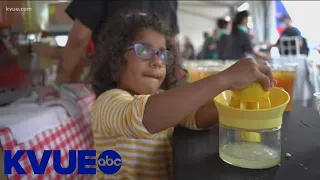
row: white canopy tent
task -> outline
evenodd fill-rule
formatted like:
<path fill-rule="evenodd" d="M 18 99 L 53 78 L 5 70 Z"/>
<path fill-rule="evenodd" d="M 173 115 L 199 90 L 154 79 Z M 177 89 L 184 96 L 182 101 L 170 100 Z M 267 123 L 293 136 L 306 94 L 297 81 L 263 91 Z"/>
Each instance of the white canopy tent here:
<path fill-rule="evenodd" d="M 275 9 L 274 2 L 270 1 L 249 1 L 247 2 L 242 0 L 240 1 L 188 1 L 178 0 L 178 22 L 180 29 L 179 40 L 182 41 L 185 36 L 189 37 L 194 45 L 197 53 L 199 51 L 204 41 L 203 34 L 205 31 L 211 34 L 216 27 L 216 20 L 219 18 L 225 18 L 229 21 L 237 11 L 245 10 L 249 10 L 251 14 L 252 20 L 250 24 L 253 28 L 255 32 L 255 41 L 258 42 L 268 41 L 272 41 L 276 35 L 275 21 L 276 20 L 272 18 L 275 17 Z"/>
<path fill-rule="evenodd" d="M 273 27 L 271 26 L 265 26 L 265 17 L 275 17 L 270 14 L 266 16 L 265 3 L 273 4 L 273 1 L 249 1 L 245 3 L 246 1 L 242 0 L 236 1 L 208 1 L 202 0 L 194 1 L 178 0 L 178 21 L 180 32 L 178 38 L 182 41 L 184 36 L 189 36 L 194 44 L 197 52 L 203 43 L 203 34 L 205 31 L 212 34 L 215 28 L 216 23 L 215 23 L 218 18 L 227 18 L 229 21 L 238 10 L 252 9 L 256 10 L 251 12 L 253 20 L 251 26 L 257 30 L 256 34 L 260 42 L 268 38 L 267 31 L 263 31 L 268 27 Z M 51 33 L 59 34 L 60 31 L 62 34 L 71 30 L 72 22 L 71 22 L 67 24 L 49 24 L 47 31 Z M 60 44 L 65 44 L 66 40 L 66 36 L 62 39 Z M 269 8 L 268 12 L 269 11 L 275 8 Z M 56 37 L 61 39 L 62 37 Z"/>
<path fill-rule="evenodd" d="M 232 17 L 231 15 L 236 7 L 238 7 L 244 2 L 240 1 L 186 1 L 178 0 L 178 22 L 180 30 L 179 39 L 181 41 L 183 41 L 184 37 L 187 36 L 190 38 L 195 47 L 197 52 L 199 51 L 204 41 L 203 34 L 205 32 L 212 34 L 214 29 L 216 28 L 216 23 L 215 23 L 218 18 L 222 18 L 227 16 Z"/>

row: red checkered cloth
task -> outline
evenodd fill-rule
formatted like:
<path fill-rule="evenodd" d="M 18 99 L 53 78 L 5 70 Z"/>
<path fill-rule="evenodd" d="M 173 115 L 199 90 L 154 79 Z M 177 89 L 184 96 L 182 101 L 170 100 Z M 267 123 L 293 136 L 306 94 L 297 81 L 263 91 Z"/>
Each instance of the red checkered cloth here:
<path fill-rule="evenodd" d="M 32 139 L 26 142 L 18 144 L 15 141 L 9 129 L 0 129 L 0 141 L 2 150 L 13 150 L 13 154 L 18 150 L 35 150 L 35 152 L 39 162 L 44 150 L 61 150 L 61 163 L 62 167 L 68 167 L 68 150 L 84 150 L 93 149 L 93 138 L 90 120 L 90 111 L 95 99 L 94 93 L 90 93 L 84 94 L 83 92 L 81 97 L 77 99 L 77 103 L 81 106 L 82 113 L 79 117 L 72 119 L 69 123 L 61 125 L 60 127 L 51 129 L 38 134 Z M 81 175 L 77 174 L 77 169 L 73 174 L 67 175 L 62 175 L 55 172 L 53 166 L 53 159 L 51 154 L 45 173 L 42 175 L 34 174 L 32 170 L 31 165 L 25 153 L 19 161 L 20 165 L 23 167 L 27 174 L 23 175 L 18 174 L 13 168 L 12 174 L 8 174 L 8 179 L 20 180 L 24 179 L 28 180 L 35 179 L 91 179 L 93 175 Z M 81 85 L 70 85 L 69 87 L 78 92 L 83 91 L 84 87 Z"/>

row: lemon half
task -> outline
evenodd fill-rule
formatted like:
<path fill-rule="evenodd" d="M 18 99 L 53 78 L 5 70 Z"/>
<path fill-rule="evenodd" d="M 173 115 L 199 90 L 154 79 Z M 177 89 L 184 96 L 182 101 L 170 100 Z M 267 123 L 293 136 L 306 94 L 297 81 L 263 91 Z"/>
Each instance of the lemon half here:
<path fill-rule="evenodd" d="M 238 100 L 242 102 L 259 102 L 263 100 L 267 100 L 269 97 L 270 91 L 265 91 L 261 85 L 261 84 L 257 82 L 254 82 L 250 84 L 245 88 L 240 90 L 234 90 L 233 93 L 233 97 Z"/>

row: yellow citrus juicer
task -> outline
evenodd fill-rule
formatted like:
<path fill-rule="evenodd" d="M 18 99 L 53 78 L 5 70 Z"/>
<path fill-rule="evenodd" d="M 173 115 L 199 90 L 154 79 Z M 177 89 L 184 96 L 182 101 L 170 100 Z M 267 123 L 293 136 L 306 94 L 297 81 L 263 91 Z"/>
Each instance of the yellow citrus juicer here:
<path fill-rule="evenodd" d="M 264 91 L 261 85 L 257 82 L 253 82 L 245 88 L 241 90 L 232 91 L 228 90 L 223 92 L 213 99 L 219 112 L 219 154 L 222 160 L 230 164 L 240 167 L 254 169 L 262 169 L 275 166 L 280 162 L 281 152 L 281 131 L 282 117 L 285 109 L 290 99 L 290 97 L 288 93 L 282 89 L 274 87 L 269 91 Z"/>
<path fill-rule="evenodd" d="M 232 91 L 231 101 L 230 102 L 230 106 L 237 108 L 244 109 L 264 109 L 269 108 L 271 107 L 271 103 L 269 97 L 270 91 L 264 91 L 263 87 L 257 82 L 254 82 L 250 84 L 245 88 L 240 90 L 236 90 Z"/>
<path fill-rule="evenodd" d="M 250 84 L 245 88 L 244 89 L 231 91 L 232 93 L 230 102 L 229 106 L 236 108 L 245 109 L 264 109 L 269 108 L 271 107 L 271 103 L 269 97 L 270 91 L 264 91 L 263 87 L 257 82 L 254 82 Z M 260 142 L 261 138 L 259 133 L 251 132 L 241 132 L 238 134 L 240 139 L 247 141 Z"/>

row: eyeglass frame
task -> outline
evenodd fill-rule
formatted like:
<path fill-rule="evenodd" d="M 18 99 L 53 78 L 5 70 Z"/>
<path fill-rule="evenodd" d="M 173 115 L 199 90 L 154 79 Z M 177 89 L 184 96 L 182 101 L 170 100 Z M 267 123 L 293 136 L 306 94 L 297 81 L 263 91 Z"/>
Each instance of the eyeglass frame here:
<path fill-rule="evenodd" d="M 140 43 L 137 43 L 133 44 L 134 45 L 128 47 L 127 50 L 129 50 L 133 49 L 136 56 L 144 60 L 153 60 L 152 58 L 148 59 L 140 57 L 135 50 L 135 46 L 138 45 L 140 45 L 147 46 L 147 47 L 152 49 L 154 53 L 153 55 L 153 59 L 156 54 L 162 63 L 163 62 L 166 65 L 170 65 L 172 64 L 174 60 L 173 61 L 169 63 L 170 62 L 165 62 L 165 61 L 160 59 L 159 54 L 161 51 L 162 50 L 157 50 L 150 46 L 145 44 Z M 165 50 L 166 51 L 167 51 L 173 54 L 175 60 L 176 57 L 176 54 L 171 51 Z"/>

